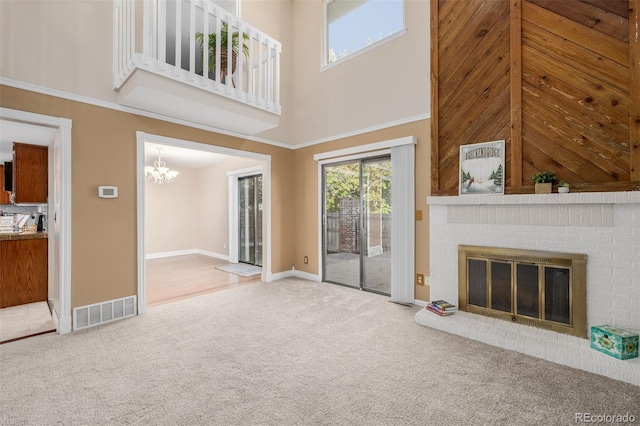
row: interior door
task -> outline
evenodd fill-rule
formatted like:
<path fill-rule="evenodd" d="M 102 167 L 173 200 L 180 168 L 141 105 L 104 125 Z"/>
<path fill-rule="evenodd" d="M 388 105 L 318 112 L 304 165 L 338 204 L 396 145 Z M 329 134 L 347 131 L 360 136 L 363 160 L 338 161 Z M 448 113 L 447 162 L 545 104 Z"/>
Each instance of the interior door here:
<path fill-rule="evenodd" d="M 323 280 L 329 282 L 390 295 L 391 287 L 391 166 L 390 157 L 386 157 L 332 164 L 323 166 L 324 207 L 323 218 Z"/>

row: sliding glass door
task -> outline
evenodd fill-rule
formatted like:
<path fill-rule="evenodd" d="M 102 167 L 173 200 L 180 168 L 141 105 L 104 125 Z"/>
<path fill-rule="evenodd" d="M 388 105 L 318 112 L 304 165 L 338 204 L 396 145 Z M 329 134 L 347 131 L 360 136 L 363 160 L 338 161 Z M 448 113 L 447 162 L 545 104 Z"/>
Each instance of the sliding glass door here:
<path fill-rule="evenodd" d="M 238 179 L 239 197 L 238 195 L 239 209 L 239 261 L 245 263 L 254 264 L 260 266 L 262 265 L 262 175 L 243 177 Z"/>
<path fill-rule="evenodd" d="M 323 231 L 323 277 L 325 281 L 385 294 L 390 294 L 391 269 L 391 162 L 389 156 L 380 158 L 368 159 L 323 166 L 324 206 Z"/>

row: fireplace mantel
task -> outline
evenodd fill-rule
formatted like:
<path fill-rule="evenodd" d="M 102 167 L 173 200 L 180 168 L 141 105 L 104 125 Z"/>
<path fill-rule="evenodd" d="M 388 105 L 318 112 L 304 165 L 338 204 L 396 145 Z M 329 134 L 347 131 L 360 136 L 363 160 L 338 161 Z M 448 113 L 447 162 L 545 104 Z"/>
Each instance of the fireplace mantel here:
<path fill-rule="evenodd" d="M 486 195 L 475 195 L 432 197 L 427 197 L 427 203 L 433 207 L 438 206 L 447 207 L 447 223 L 515 225 L 556 226 L 614 227 L 614 205 L 640 204 L 640 191 L 632 192 L 580 193 L 554 194 L 525 194 L 498 196 Z"/>
<path fill-rule="evenodd" d="M 556 193 L 548 194 L 526 194 L 504 195 L 474 195 L 452 196 L 431 196 L 427 197 L 427 204 L 432 205 L 563 205 L 586 204 L 640 204 L 640 191 L 630 191 L 626 192 L 593 192 L 571 193 L 560 194 Z"/>
<path fill-rule="evenodd" d="M 598 192 L 536 194 L 437 196 L 426 197 L 429 208 L 430 278 L 429 276 L 431 299 L 458 300 L 458 249 L 459 245 L 482 246 L 585 254 L 587 259 L 586 297 L 587 301 L 587 331 L 592 326 L 609 324 L 640 333 L 640 274 L 640 191 Z M 589 348 L 589 340 L 464 312 L 445 318 L 422 309 L 416 316 L 416 322 L 508 349 L 512 349 L 562 364 L 640 385 L 640 358 L 621 362 Z"/>

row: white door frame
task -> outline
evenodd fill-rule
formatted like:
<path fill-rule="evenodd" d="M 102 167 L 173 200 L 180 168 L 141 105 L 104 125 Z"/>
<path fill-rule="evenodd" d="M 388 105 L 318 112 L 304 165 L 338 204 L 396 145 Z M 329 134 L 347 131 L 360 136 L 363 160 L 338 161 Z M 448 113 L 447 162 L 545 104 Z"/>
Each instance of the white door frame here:
<path fill-rule="evenodd" d="M 391 283 L 391 300 L 409 303 L 414 303 L 414 287 L 413 280 L 415 269 L 414 195 L 415 173 L 413 167 L 405 173 L 405 178 L 410 178 L 410 182 L 403 182 L 399 185 L 394 183 L 392 187 L 392 206 L 395 220 L 392 221 L 392 260 Z M 358 160 L 382 155 L 391 154 L 391 161 L 394 162 L 393 148 L 409 145 L 417 145 L 417 139 L 414 135 L 400 138 L 315 154 L 313 159 L 318 162 L 318 254 L 319 276 L 320 280 L 324 280 L 323 262 L 323 234 L 324 214 L 323 197 L 324 193 L 323 180 L 323 165 L 353 160 Z M 403 201 L 410 201 L 411 208 L 406 209 Z M 411 150 L 411 159 L 414 159 L 415 151 Z M 399 175 L 392 171 L 393 176 Z M 398 197 L 401 192 L 403 197 Z"/>
<path fill-rule="evenodd" d="M 137 141 L 137 168 L 136 172 L 137 180 L 137 254 L 138 280 L 137 290 L 138 294 L 138 314 L 146 313 L 147 308 L 146 295 L 145 243 L 145 142 L 151 142 L 166 145 L 196 150 L 259 160 L 264 162 L 263 169 L 263 248 L 263 263 L 262 280 L 268 282 L 272 280 L 271 265 L 271 155 L 261 154 L 197 142 L 179 139 L 137 131 L 136 135 Z"/>
<path fill-rule="evenodd" d="M 59 176 L 55 175 L 54 167 L 49 167 L 48 173 L 49 187 L 48 214 L 47 218 L 49 223 L 48 232 L 55 230 L 54 221 L 59 227 L 59 235 L 51 235 L 48 253 L 48 271 L 49 280 L 56 277 L 59 281 L 60 296 L 59 313 L 55 308 L 52 312 L 58 334 L 65 334 L 72 331 L 71 299 L 71 168 L 71 133 L 72 123 L 71 119 L 50 116 L 5 108 L 0 108 L 0 120 L 13 121 L 31 125 L 50 127 L 56 130 L 55 140 L 59 141 L 60 147 L 59 156 Z M 54 199 L 55 194 L 51 190 L 54 186 L 54 179 L 59 184 L 60 192 L 60 200 Z M 59 254 L 59 260 L 55 256 L 56 248 Z M 54 156 L 50 150 L 49 157 Z"/>

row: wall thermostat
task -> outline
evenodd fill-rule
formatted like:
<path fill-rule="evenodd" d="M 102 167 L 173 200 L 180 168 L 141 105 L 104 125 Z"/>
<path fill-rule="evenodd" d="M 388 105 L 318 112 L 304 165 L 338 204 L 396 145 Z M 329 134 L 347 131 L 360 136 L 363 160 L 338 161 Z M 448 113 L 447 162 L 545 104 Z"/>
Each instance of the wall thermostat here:
<path fill-rule="evenodd" d="M 118 187 L 112 186 L 100 186 L 98 187 L 99 193 L 99 197 L 102 198 L 117 198 L 118 196 Z"/>

